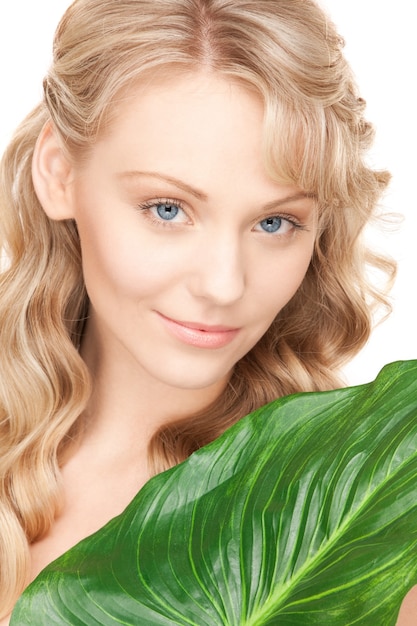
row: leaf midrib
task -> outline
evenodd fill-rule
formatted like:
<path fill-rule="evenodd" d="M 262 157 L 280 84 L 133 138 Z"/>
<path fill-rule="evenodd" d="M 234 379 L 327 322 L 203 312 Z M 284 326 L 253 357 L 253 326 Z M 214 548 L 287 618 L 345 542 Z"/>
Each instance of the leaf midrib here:
<path fill-rule="evenodd" d="M 276 611 L 280 604 L 283 605 L 285 601 L 291 594 L 293 590 L 304 576 L 308 575 L 324 558 L 338 542 L 345 532 L 355 521 L 369 504 L 370 500 L 376 498 L 380 492 L 385 488 L 386 484 L 394 479 L 403 469 L 409 462 L 409 458 L 398 465 L 395 471 L 390 474 L 374 488 L 371 494 L 367 493 L 352 515 L 346 517 L 342 523 L 332 535 L 330 539 L 326 542 L 315 552 L 314 556 L 302 565 L 288 583 L 279 586 L 263 604 L 259 610 L 253 612 L 245 621 L 241 623 L 241 626 L 263 626 L 265 619 L 271 616 L 272 612 Z M 345 585 L 344 589 L 357 583 L 356 577 L 350 585 Z M 381 570 L 386 568 L 388 564 L 385 563 Z M 334 587 L 332 591 L 338 588 Z M 329 595 L 329 593 L 320 595 Z M 307 599 L 311 600 L 312 596 Z M 402 558 L 400 554 L 398 558 Z"/>

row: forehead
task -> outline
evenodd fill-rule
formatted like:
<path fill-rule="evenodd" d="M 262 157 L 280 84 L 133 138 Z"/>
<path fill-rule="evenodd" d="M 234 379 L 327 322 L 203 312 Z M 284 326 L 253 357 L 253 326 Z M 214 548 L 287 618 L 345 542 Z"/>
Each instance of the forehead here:
<path fill-rule="evenodd" d="M 258 128 L 262 121 L 264 108 L 260 95 L 248 86 L 220 74 L 200 71 L 196 72 L 174 74 L 170 76 L 163 75 L 140 81 L 119 96 L 113 104 L 111 119 L 107 126 L 109 135 L 127 125 L 153 120 L 159 123 L 151 125 L 154 130 L 162 129 L 166 125 L 179 128 L 183 133 L 194 124 L 200 124 L 205 127 L 216 128 L 227 120 L 229 127 L 236 127 L 243 116 L 248 121 L 248 132 L 253 124 Z"/>
<path fill-rule="evenodd" d="M 177 171 L 182 163 L 198 163 L 200 169 L 211 171 L 216 162 L 238 163 L 251 171 L 262 169 L 263 118 L 264 114 L 263 104 L 259 96 L 237 82 L 214 74 L 199 73 L 147 80 L 125 93 L 117 102 L 111 122 L 96 144 L 98 150 L 109 150 L 121 161 L 120 166 L 126 169 L 131 159 L 146 160 L 148 168 L 157 169 L 164 164 Z"/>
<path fill-rule="evenodd" d="M 201 192 L 200 196 L 215 204 L 224 206 L 229 202 L 255 207 L 274 201 L 282 196 L 293 195 L 303 190 L 289 180 L 281 181 L 271 176 L 265 164 L 264 135 L 264 108 L 262 100 L 257 93 L 238 82 L 225 77 L 207 73 L 198 73 L 145 81 L 131 89 L 118 100 L 111 123 L 92 148 L 84 164 L 80 163 L 79 171 L 84 170 L 82 178 L 89 184 L 93 181 L 115 179 L 130 182 L 137 191 L 145 179 L 128 174 L 147 172 L 159 175 L 159 180 L 175 179 Z M 176 192 L 165 185 L 156 184 L 158 177 L 153 176 L 154 194 L 166 196 Z"/>

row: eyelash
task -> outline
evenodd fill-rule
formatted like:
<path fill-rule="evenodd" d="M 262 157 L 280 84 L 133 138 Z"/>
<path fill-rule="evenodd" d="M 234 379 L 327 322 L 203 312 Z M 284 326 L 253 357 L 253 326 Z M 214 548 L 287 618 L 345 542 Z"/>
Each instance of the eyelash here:
<path fill-rule="evenodd" d="M 157 198 L 138 204 L 138 209 L 146 214 L 146 216 L 155 226 L 163 228 L 172 228 L 179 224 L 177 223 L 155 217 L 151 209 L 161 204 L 172 205 L 185 213 L 185 210 L 181 201 L 169 198 Z M 266 220 L 276 218 L 286 221 L 293 227 L 295 231 L 302 231 L 307 230 L 307 227 L 299 221 L 292 215 L 286 214 L 275 214 L 267 215 L 257 222 L 256 222 L 255 226 Z M 285 236 L 279 232 L 275 233 L 268 233 L 263 231 L 271 236 Z"/>
<path fill-rule="evenodd" d="M 288 222 L 295 230 L 302 231 L 307 230 L 307 227 L 292 215 L 281 213 L 269 215 L 267 215 L 257 222 L 256 225 L 260 224 L 260 223 L 270 219 L 277 218 L 284 221 Z M 276 233 L 276 237 L 280 235 L 280 233 Z"/>
<path fill-rule="evenodd" d="M 186 213 L 184 207 L 180 201 L 168 198 L 157 198 L 139 204 L 138 206 L 139 210 L 144 212 L 146 216 L 152 223 L 158 227 L 165 228 L 171 228 L 177 224 L 168 220 L 159 219 L 155 216 L 151 210 L 152 208 L 162 204 L 171 205 Z"/>

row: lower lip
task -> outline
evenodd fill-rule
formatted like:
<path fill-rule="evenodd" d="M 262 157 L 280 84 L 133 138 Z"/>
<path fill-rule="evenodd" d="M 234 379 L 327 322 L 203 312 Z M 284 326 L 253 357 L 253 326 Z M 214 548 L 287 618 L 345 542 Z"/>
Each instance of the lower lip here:
<path fill-rule="evenodd" d="M 239 329 L 235 329 L 220 331 L 207 331 L 188 327 L 166 317 L 159 315 L 160 318 L 170 333 L 182 342 L 192 346 L 200 348 L 213 349 L 221 348 L 227 345 L 235 338 L 239 331 Z"/>

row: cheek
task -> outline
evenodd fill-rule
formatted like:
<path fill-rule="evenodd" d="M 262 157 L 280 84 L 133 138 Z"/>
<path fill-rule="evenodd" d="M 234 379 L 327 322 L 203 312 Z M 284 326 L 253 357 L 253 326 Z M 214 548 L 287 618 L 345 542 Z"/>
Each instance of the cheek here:
<path fill-rule="evenodd" d="M 114 228 L 108 227 L 101 221 L 93 219 L 86 212 L 77 222 L 81 248 L 84 279 L 91 300 L 98 294 L 112 291 L 120 293 L 127 292 L 137 283 L 139 264 L 134 260 L 131 248 L 121 237 Z"/>
<path fill-rule="evenodd" d="M 78 223 L 82 254 L 84 278 L 87 290 L 91 300 L 104 297 L 113 297 L 119 299 L 115 304 L 119 306 L 128 299 L 136 300 L 161 291 L 174 281 L 174 274 L 178 271 L 178 267 L 168 250 L 161 250 L 153 241 L 151 237 L 142 236 L 134 229 L 128 226 L 121 227 L 118 223 L 108 225 L 93 223 L 87 219 L 82 219 Z"/>
<path fill-rule="evenodd" d="M 311 258 L 313 246 L 308 246 L 297 254 L 287 257 L 270 264 L 268 268 L 264 268 L 261 277 L 257 282 L 255 301 L 261 314 L 264 313 L 271 323 L 275 317 L 280 311 L 291 299 L 295 294 L 303 281 L 309 266 Z"/>

